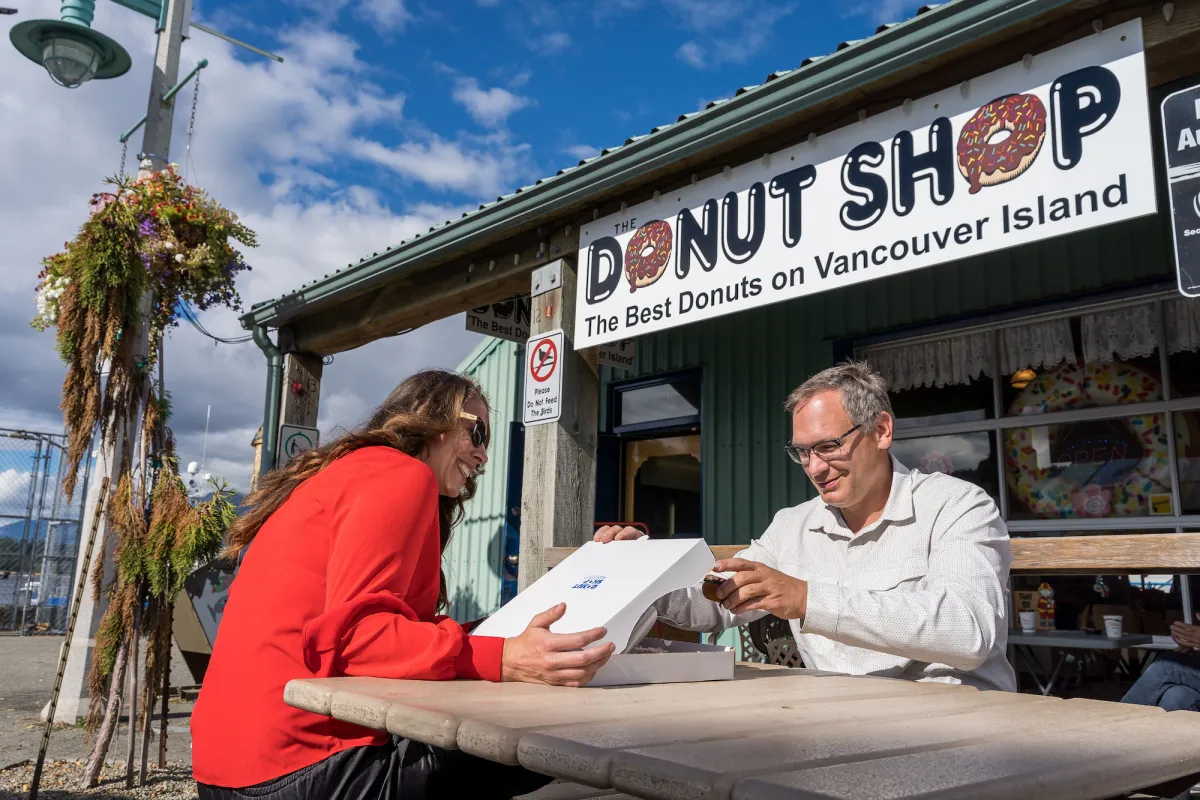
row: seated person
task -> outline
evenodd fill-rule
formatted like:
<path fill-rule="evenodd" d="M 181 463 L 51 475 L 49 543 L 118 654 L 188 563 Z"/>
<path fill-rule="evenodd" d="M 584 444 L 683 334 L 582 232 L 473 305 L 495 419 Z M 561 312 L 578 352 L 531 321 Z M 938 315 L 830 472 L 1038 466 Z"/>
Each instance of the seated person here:
<path fill-rule="evenodd" d="M 614 650 L 610 644 L 583 649 L 606 635 L 603 629 L 557 635 L 547 629 L 566 612 L 563 604 L 536 616 L 523 634 L 507 639 L 476 636 L 439 612 L 448 604 L 440 559 L 487 460 L 489 409 L 481 388 L 466 376 L 430 369 L 405 379 L 362 427 L 304 453 L 264 477 L 258 491 L 248 498 L 251 509 L 232 526 L 229 555 L 245 555 L 231 588 L 220 631 L 191 720 L 193 769 L 200 800 L 254 797 L 276 800 L 420 800 L 427 798 L 501 799 L 529 793 L 550 782 L 551 778 L 312 713 L 284 704 L 284 687 L 290 679 L 359 676 L 444 681 L 456 679 L 529 682 L 571 686 L 586 684 Z"/>
<path fill-rule="evenodd" d="M 1125 703 L 1160 707 L 1168 711 L 1187 710 L 1200 712 L 1200 651 L 1200 626 L 1175 621 L 1171 627 L 1171 637 L 1179 646 L 1178 651 L 1161 653 L 1146 669 L 1121 701 Z M 1200 613 L 1195 617 L 1200 623 Z"/>
<path fill-rule="evenodd" d="M 815 486 L 820 497 L 779 512 L 763 536 L 733 558 L 717 562 L 715 571 L 734 573 L 718 587 L 719 604 L 704 598 L 701 586 L 671 593 L 656 603 L 661 619 L 681 628 L 712 632 L 749 623 L 769 613 L 788 621 L 805 664 L 811 668 L 852 674 L 969 684 L 985 689 L 1015 691 L 1015 675 L 1006 658 L 1011 554 L 1006 527 L 990 497 L 977 486 L 943 474 L 911 471 L 890 455 L 894 421 L 885 381 L 865 363 L 847 363 L 815 375 L 789 395 L 784 408 L 792 415 L 792 439 L 785 449 Z M 640 538 L 638 530 L 612 526 L 596 531 L 597 541 Z"/>

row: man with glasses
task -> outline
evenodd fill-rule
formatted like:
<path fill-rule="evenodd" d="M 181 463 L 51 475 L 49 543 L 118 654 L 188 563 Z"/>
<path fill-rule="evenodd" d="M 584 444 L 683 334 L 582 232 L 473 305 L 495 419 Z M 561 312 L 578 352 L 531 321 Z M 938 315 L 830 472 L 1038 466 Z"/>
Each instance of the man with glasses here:
<path fill-rule="evenodd" d="M 712 632 L 743 625 L 770 613 L 789 622 L 806 667 L 843 673 L 968 684 L 984 689 L 1015 691 L 1015 675 L 1006 658 L 1011 557 L 1008 533 L 992 499 L 979 487 L 941 473 L 925 474 L 907 468 L 889 454 L 895 422 L 884 379 L 865 363 L 845 363 L 815 375 L 791 393 L 784 406 L 792 418 L 792 436 L 785 453 L 807 473 L 820 496 L 798 506 L 779 511 L 765 533 L 735 557 L 718 562 L 714 571 L 728 576 L 718 589 L 719 604 L 705 598 L 700 586 L 672 593 L 655 603 L 661 619 L 684 629 Z M 596 533 L 597 541 L 641 538 L 640 530 L 607 526 Z"/>

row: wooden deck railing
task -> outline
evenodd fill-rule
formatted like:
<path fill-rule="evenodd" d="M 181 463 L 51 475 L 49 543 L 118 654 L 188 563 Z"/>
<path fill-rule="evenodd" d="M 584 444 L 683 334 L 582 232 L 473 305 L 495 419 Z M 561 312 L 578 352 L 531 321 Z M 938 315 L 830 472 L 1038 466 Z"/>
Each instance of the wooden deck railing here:
<path fill-rule="evenodd" d="M 1024 537 L 1012 539 L 1012 574 L 1200 574 L 1200 533 L 1176 534 L 1098 535 L 1050 537 Z M 545 563 L 548 569 L 562 562 L 575 548 L 553 547 L 545 550 Z M 746 545 L 717 545 L 710 547 L 717 559 L 732 557 Z"/>

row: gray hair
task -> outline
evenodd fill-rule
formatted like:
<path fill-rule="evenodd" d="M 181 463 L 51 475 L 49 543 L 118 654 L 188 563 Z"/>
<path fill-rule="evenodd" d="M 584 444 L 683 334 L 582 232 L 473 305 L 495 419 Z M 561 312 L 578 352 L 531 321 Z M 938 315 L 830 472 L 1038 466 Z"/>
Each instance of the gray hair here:
<path fill-rule="evenodd" d="M 858 361 L 848 361 L 813 375 L 790 394 L 785 403 L 785 409 L 789 414 L 816 394 L 827 391 L 838 391 L 844 408 L 853 423 L 869 431 L 874 429 L 883 413 L 894 416 L 885 379 L 867 363 Z"/>

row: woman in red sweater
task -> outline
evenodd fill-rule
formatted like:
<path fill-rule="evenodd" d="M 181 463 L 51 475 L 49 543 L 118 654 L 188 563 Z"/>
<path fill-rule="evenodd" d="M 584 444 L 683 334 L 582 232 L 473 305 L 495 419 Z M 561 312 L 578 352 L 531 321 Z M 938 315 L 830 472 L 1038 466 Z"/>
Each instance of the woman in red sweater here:
<path fill-rule="evenodd" d="M 579 686 L 588 682 L 612 653 L 612 645 L 583 649 L 604 636 L 603 628 L 564 636 L 547 630 L 566 611 L 563 605 L 541 614 L 522 635 L 509 639 L 473 636 L 452 619 L 436 614 L 447 602 L 440 558 L 487 459 L 489 411 L 481 389 L 467 377 L 430 369 L 406 379 L 360 429 L 305 453 L 268 475 L 248 501 L 253 508 L 234 525 L 228 554 L 242 557 L 191 723 L 194 773 L 202 800 L 260 797 L 275 800 L 330 800 L 446 798 L 506 798 L 532 791 L 550 781 L 541 775 L 398 738 L 285 705 L 283 688 L 289 679 L 358 676 L 432 680 L 475 679 L 535 682 Z"/>

